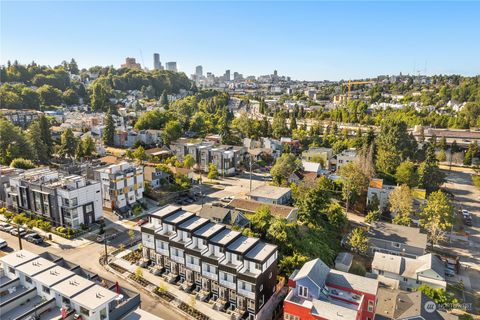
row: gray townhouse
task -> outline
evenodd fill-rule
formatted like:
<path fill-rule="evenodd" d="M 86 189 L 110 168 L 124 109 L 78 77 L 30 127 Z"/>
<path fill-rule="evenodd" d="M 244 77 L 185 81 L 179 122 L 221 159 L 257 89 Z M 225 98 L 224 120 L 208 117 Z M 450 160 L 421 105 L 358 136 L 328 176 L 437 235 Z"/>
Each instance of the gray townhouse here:
<path fill-rule="evenodd" d="M 196 299 L 214 301 L 213 307 L 217 310 L 221 310 L 232 314 L 232 319 L 254 319 L 274 293 L 276 284 L 278 251 L 276 246 L 266 243 L 257 238 L 243 236 L 240 232 L 231 230 L 224 225 L 212 222 L 208 219 L 198 216 L 179 207 L 168 205 L 149 215 L 149 222 L 141 227 L 144 258 L 148 259 L 153 266 L 168 282 L 180 284 L 180 288 L 188 292 L 194 290 L 198 292 Z"/>

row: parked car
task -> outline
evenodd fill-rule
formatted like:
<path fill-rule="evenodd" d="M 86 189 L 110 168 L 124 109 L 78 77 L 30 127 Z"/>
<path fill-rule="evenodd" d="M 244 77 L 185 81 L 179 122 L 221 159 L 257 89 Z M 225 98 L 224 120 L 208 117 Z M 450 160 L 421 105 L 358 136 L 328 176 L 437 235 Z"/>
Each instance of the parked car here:
<path fill-rule="evenodd" d="M 27 234 L 24 238 L 27 240 L 27 241 L 35 244 L 39 244 L 43 242 L 44 241 L 43 238 L 37 233 L 35 232 Z"/>
<path fill-rule="evenodd" d="M 11 233 L 12 230 L 17 228 L 11 225 L 7 226 L 2 230 L 9 233 Z"/>
<path fill-rule="evenodd" d="M 465 209 L 462 209 L 461 212 L 463 216 L 470 216 L 471 215 L 469 211 Z"/>
<path fill-rule="evenodd" d="M 445 276 L 450 277 L 454 277 L 455 275 L 455 271 L 447 268 L 445 270 Z"/>
<path fill-rule="evenodd" d="M 15 236 L 18 236 L 20 234 L 21 237 L 25 236 L 27 234 L 27 230 L 26 230 L 23 228 L 18 228 L 18 229 L 14 227 L 15 228 L 11 229 L 10 233 Z"/>
<path fill-rule="evenodd" d="M 148 220 L 144 219 L 139 219 L 138 221 L 137 219 L 136 225 L 139 226 L 140 226 L 148 222 Z"/>
<path fill-rule="evenodd" d="M 464 216 L 463 220 L 465 225 L 470 226 L 472 226 L 473 225 L 471 216 Z"/>
<path fill-rule="evenodd" d="M 10 224 L 5 222 L 1 222 L 0 225 L 0 230 L 5 231 L 7 230 L 4 230 L 8 227 L 12 227 L 11 226 Z"/>
<path fill-rule="evenodd" d="M 6 241 L 6 240 L 0 238 L 0 249 L 3 248 L 8 247 L 8 245 Z"/>
<path fill-rule="evenodd" d="M 227 196 L 222 198 L 221 197 L 220 201 L 228 203 L 232 201 L 234 198 L 233 196 Z"/>

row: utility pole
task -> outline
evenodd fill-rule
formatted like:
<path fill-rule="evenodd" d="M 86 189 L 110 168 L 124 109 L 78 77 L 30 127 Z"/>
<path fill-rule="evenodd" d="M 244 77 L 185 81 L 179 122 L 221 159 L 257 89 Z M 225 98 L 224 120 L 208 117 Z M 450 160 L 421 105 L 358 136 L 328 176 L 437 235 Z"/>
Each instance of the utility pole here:
<path fill-rule="evenodd" d="M 108 264 L 108 258 L 107 243 L 107 237 L 105 233 L 104 236 L 104 241 L 105 257 L 105 264 Z"/>
<path fill-rule="evenodd" d="M 250 166 L 250 183 L 249 188 L 251 193 L 252 191 L 252 156 L 250 153 L 250 164 L 249 162 Z"/>
<path fill-rule="evenodd" d="M 17 235 L 19 243 L 19 248 L 20 250 L 24 249 L 22 247 L 22 242 L 20 234 L 20 229 L 19 224 L 16 225 L 17 229 Z"/>

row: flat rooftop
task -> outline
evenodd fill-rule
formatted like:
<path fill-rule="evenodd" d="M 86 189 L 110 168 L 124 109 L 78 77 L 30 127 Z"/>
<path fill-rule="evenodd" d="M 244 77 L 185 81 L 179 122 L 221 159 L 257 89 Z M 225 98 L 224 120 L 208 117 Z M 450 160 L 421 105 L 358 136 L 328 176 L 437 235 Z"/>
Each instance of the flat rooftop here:
<path fill-rule="evenodd" d="M 222 246 L 226 245 L 232 241 L 238 236 L 242 233 L 228 229 L 224 229 L 212 238 L 210 241 L 215 244 L 222 245 Z"/>
<path fill-rule="evenodd" d="M 66 279 L 75 275 L 75 273 L 62 267 L 56 266 L 35 276 L 34 275 L 34 279 L 44 285 L 50 287 Z"/>
<path fill-rule="evenodd" d="M 30 277 L 34 276 L 38 274 L 55 266 L 55 263 L 52 262 L 44 258 L 40 257 L 23 264 L 16 268 L 18 271 Z"/>
<path fill-rule="evenodd" d="M 79 294 L 75 296 L 72 300 L 73 301 L 91 310 L 94 310 L 103 305 L 111 301 L 117 297 L 116 293 L 105 288 L 99 285 L 95 284 Z"/>
<path fill-rule="evenodd" d="M 24 250 L 20 250 L 20 251 L 10 254 L 7 255 L 0 258 L 0 261 L 14 268 L 15 268 L 38 257 L 38 255 L 34 253 Z"/>
<path fill-rule="evenodd" d="M 75 276 L 68 278 L 68 279 L 57 284 L 50 289 L 52 289 L 57 292 L 63 296 L 68 297 L 72 297 L 81 292 L 94 285 L 95 283 L 82 277 L 77 275 L 73 275 Z"/>
<path fill-rule="evenodd" d="M 245 256 L 245 258 L 261 262 L 265 261 L 268 257 L 277 250 L 277 247 L 274 245 L 266 243 L 262 241 L 258 243 L 250 250 L 248 252 Z"/>
<path fill-rule="evenodd" d="M 193 217 L 182 223 L 177 227 L 180 229 L 181 229 L 189 231 L 195 230 L 197 228 L 201 226 L 209 221 L 208 219 L 197 216 L 193 216 Z"/>
<path fill-rule="evenodd" d="M 251 197 L 259 197 L 273 199 L 278 199 L 280 198 L 291 191 L 291 188 L 273 186 L 267 185 L 263 185 L 256 188 L 249 193 L 247 195 Z"/>
<path fill-rule="evenodd" d="M 255 245 L 259 240 L 258 238 L 249 237 L 245 236 L 242 235 L 227 247 L 228 250 L 233 251 L 240 254 L 243 254 Z"/>
<path fill-rule="evenodd" d="M 225 225 L 213 223 L 214 222 L 211 222 L 199 229 L 194 232 L 194 236 L 202 238 L 208 239 L 214 235 L 218 232 L 223 229 L 225 229 Z"/>
<path fill-rule="evenodd" d="M 163 218 L 177 211 L 181 210 L 181 207 L 173 206 L 174 205 L 169 205 L 151 213 L 149 214 L 152 216 L 160 218 Z"/>
<path fill-rule="evenodd" d="M 195 215 L 194 213 L 182 210 L 177 212 L 163 219 L 163 222 L 175 225 L 179 224 L 183 222 L 189 218 Z"/>

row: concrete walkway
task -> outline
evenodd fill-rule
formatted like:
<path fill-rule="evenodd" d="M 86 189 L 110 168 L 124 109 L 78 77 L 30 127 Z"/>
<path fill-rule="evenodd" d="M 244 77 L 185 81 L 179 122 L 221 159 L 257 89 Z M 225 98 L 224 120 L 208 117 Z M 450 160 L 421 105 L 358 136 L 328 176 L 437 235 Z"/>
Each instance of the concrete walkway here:
<path fill-rule="evenodd" d="M 190 303 L 194 297 L 194 296 L 181 290 L 174 285 L 168 283 L 161 278 L 150 273 L 148 269 L 142 268 L 143 274 L 143 278 L 149 282 L 161 287 L 167 288 L 167 291 L 174 296 L 179 300 L 185 303 L 190 305 Z M 202 301 L 195 300 L 194 308 L 208 317 L 213 320 L 230 320 L 230 316 L 226 313 L 214 310 L 210 304 Z M 137 270 L 138 266 L 127 261 L 121 258 L 126 255 L 124 251 L 115 256 L 115 257 L 110 261 L 134 274 L 136 270 Z"/>

